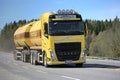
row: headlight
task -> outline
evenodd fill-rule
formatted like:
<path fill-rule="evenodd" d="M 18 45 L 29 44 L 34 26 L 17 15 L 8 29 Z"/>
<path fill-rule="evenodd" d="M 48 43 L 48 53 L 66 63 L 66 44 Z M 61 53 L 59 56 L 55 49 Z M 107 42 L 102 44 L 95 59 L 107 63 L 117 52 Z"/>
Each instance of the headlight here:
<path fill-rule="evenodd" d="M 50 52 L 52 59 L 56 59 L 56 55 L 55 55 L 54 51 L 50 50 Z"/>
<path fill-rule="evenodd" d="M 84 51 L 81 52 L 81 57 L 84 57 L 85 55 Z"/>

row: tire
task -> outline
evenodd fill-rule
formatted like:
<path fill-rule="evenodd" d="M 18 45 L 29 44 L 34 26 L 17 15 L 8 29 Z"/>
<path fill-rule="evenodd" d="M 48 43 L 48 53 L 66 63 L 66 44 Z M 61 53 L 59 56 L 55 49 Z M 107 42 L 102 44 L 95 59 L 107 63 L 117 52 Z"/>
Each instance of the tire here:
<path fill-rule="evenodd" d="M 26 63 L 28 62 L 27 57 L 27 55 L 25 54 L 23 54 L 23 62 Z"/>
<path fill-rule="evenodd" d="M 30 62 L 33 66 L 33 54 L 31 54 L 31 60 L 30 58 L 31 61 Z"/>
<path fill-rule="evenodd" d="M 22 62 L 24 62 L 24 54 L 22 54 Z"/>
<path fill-rule="evenodd" d="M 33 63 L 34 65 L 38 65 L 38 62 L 34 59 L 33 58 Z"/>
<path fill-rule="evenodd" d="M 36 55 L 32 54 L 31 59 L 31 64 L 36 65 L 38 65 L 38 63 L 35 58 L 35 56 Z"/>
<path fill-rule="evenodd" d="M 25 64 L 27 62 L 26 59 L 26 54 L 24 54 L 23 62 L 24 60 Z"/>
<path fill-rule="evenodd" d="M 43 64 L 45 67 L 49 67 L 49 65 L 47 63 L 47 55 L 45 53 L 43 56 Z"/>

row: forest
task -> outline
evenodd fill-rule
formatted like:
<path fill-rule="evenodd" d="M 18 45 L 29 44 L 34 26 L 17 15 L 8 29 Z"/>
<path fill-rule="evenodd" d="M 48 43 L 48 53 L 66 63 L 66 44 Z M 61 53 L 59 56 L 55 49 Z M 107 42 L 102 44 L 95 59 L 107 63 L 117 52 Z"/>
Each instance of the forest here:
<path fill-rule="evenodd" d="M 86 47 L 88 50 L 89 55 L 92 56 L 106 57 L 111 58 L 120 58 L 120 19 L 117 17 L 116 16 L 113 20 L 109 19 L 111 20 L 93 20 L 87 19 L 83 21 L 87 24 L 88 28 L 88 35 L 86 37 Z M 23 20 L 19 20 L 18 22 L 14 21 L 10 23 L 5 24 L 5 25 L 1 31 L 0 29 L 0 50 L 6 51 L 10 51 L 9 52 L 14 50 L 15 49 L 13 37 L 14 35 L 14 33 L 17 28 L 22 26 L 37 19 L 34 19 L 29 21 Z"/>

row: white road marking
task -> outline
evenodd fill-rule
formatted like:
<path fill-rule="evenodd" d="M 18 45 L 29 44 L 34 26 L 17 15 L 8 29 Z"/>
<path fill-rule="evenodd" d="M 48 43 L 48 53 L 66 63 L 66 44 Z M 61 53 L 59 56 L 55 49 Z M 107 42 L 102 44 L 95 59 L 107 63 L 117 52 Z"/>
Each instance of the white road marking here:
<path fill-rule="evenodd" d="M 81 79 L 71 77 L 65 76 L 61 76 L 61 77 L 74 80 L 79 80 Z"/>

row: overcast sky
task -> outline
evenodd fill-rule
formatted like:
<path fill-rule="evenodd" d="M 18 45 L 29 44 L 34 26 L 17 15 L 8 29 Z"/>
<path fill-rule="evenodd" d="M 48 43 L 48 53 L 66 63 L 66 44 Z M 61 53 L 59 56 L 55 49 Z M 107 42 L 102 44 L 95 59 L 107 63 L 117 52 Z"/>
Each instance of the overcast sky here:
<path fill-rule="evenodd" d="M 114 19 L 117 15 L 120 19 L 120 0 L 0 0 L 0 28 L 4 28 L 3 27 L 6 23 L 10 23 L 11 22 L 25 19 L 28 20 L 35 19 L 39 19 L 41 14 L 45 13 L 46 12 L 57 11 L 59 9 L 72 9 L 78 12 L 82 15 L 83 19 L 101 20 L 110 19 Z"/>

